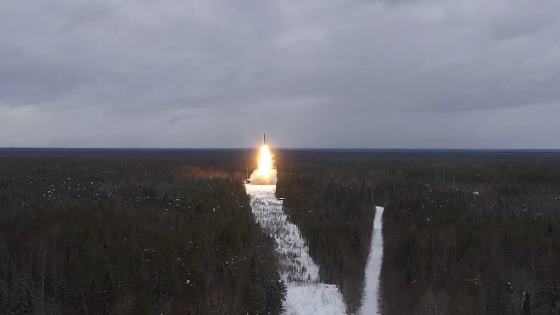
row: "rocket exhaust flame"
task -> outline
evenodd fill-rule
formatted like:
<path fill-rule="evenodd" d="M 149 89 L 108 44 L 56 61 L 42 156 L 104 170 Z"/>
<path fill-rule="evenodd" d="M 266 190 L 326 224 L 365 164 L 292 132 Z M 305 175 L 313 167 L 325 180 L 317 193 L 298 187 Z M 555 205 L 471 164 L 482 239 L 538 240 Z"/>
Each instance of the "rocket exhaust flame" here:
<path fill-rule="evenodd" d="M 273 165 L 273 157 L 269 148 L 266 144 L 266 136 L 264 136 L 263 141 L 264 142 L 260 149 L 259 153 L 258 164 L 258 168 L 251 174 L 250 181 L 252 184 L 259 185 L 275 185 L 277 172 Z"/>
<path fill-rule="evenodd" d="M 272 157 L 269 149 L 267 145 L 263 143 L 260 150 L 260 154 L 258 162 L 258 171 L 262 174 L 267 174 L 271 172 L 272 170 Z"/>

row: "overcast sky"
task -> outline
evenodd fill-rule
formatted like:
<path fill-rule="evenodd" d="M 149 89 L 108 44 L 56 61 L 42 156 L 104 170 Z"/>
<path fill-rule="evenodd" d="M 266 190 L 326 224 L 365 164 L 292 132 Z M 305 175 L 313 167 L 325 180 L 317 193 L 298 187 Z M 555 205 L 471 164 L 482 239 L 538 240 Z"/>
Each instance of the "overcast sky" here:
<path fill-rule="evenodd" d="M 560 148 L 560 1 L 556 0 L 253 0 L 19 0 L 0 1 L 0 147 L 252 147 L 259 144 L 265 131 L 272 146 L 280 147 L 441 148 Z"/>

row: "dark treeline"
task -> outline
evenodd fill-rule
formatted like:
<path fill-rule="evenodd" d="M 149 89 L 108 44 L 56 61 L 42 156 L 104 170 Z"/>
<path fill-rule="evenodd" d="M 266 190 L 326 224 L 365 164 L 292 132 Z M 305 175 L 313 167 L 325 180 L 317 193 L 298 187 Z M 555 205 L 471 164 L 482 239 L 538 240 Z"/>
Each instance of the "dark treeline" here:
<path fill-rule="evenodd" d="M 19 157 L 0 157 L 0 314 L 279 314 L 286 289 L 279 278 L 272 240 L 265 236 L 253 220 L 248 199 L 241 182 L 245 157 L 222 155 L 145 156 L 135 157 L 118 155 L 54 157 L 27 156 L 21 152 Z"/>
<path fill-rule="evenodd" d="M 320 265 L 321 275 L 345 288 L 344 278 L 352 279 L 338 262 L 369 247 L 369 232 L 374 204 L 386 206 L 384 217 L 384 252 L 381 277 L 381 296 L 385 314 L 560 314 L 560 161 L 557 154 L 448 154 L 403 154 L 330 152 L 322 154 L 307 151 L 279 153 L 282 171 L 279 178 L 278 193 L 285 198 L 286 208 L 310 243 L 311 253 Z M 345 297 L 351 311 L 357 297 L 346 292 Z M 362 204 L 369 209 L 369 218 L 359 210 Z M 365 264 L 355 259 L 356 268 Z M 359 234 L 360 243 L 351 239 Z M 357 279 L 355 284 L 362 285 Z"/>
<path fill-rule="evenodd" d="M 278 314 L 285 289 L 278 278 L 273 243 L 255 225 L 241 181 L 255 164 L 254 151 L 165 151 L 83 152 L 23 152 L 17 151 L 0 152 L 0 314 L 259 314 Z M 339 284 L 350 314 L 359 309 L 364 283 L 364 271 L 370 244 L 375 205 L 384 206 L 384 252 L 381 276 L 381 296 L 385 315 L 410 314 L 560 314 L 560 160 L 558 154 L 470 153 L 422 153 L 278 151 L 276 157 L 279 173 L 277 196 L 285 198 L 285 208 L 289 216 L 300 228 L 319 267 L 322 281 Z"/>
<path fill-rule="evenodd" d="M 401 169 L 398 179 L 383 188 L 383 194 L 390 197 L 389 205 L 384 215 L 384 255 L 382 275 L 383 300 L 388 314 L 560 314 L 560 162 L 545 155 L 519 158 L 489 157 L 472 159 L 426 160 Z"/>
<path fill-rule="evenodd" d="M 277 190 L 278 197 L 284 198 L 284 208 L 290 218 L 300 229 L 308 244 L 311 256 L 319 266 L 321 281 L 338 285 L 341 291 L 349 313 L 354 314 L 359 310 L 364 286 L 364 273 L 370 248 L 372 230 L 375 213 L 375 203 L 373 197 L 373 187 L 371 183 L 364 181 L 359 168 L 347 169 L 336 163 L 310 163 L 302 158 L 294 160 L 291 166 L 280 157 Z"/>

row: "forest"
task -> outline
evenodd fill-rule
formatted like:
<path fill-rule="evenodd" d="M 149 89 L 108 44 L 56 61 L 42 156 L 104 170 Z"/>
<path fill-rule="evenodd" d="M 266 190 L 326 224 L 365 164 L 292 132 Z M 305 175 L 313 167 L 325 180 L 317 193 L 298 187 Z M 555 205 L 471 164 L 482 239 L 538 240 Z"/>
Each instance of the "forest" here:
<path fill-rule="evenodd" d="M 284 152 L 277 193 L 285 199 L 285 208 L 310 243 L 311 254 L 318 262 L 325 280 L 340 285 L 350 313 L 356 310 L 356 303 L 362 296 L 356 287 L 363 285 L 358 275 L 351 274 L 354 268 L 363 268 L 374 209 L 373 205 L 386 206 L 383 221 L 384 250 L 381 274 L 381 301 L 385 315 L 410 314 L 560 314 L 560 155 L 552 153 L 539 154 L 517 153 L 414 153 L 322 152 Z"/>
<path fill-rule="evenodd" d="M 349 314 L 354 314 L 359 310 L 365 283 L 364 274 L 370 247 L 375 211 L 375 202 L 373 196 L 373 187 L 367 184 L 354 174 L 350 174 L 340 165 L 307 164 L 303 161 L 299 164 L 297 159 L 290 172 L 290 167 L 283 167 L 278 175 L 277 196 L 284 199 L 284 209 L 288 215 L 290 220 L 300 228 L 302 234 L 307 241 L 311 257 L 319 265 L 321 281 L 331 284 L 336 284 L 341 291 Z"/>
<path fill-rule="evenodd" d="M 254 222 L 238 165 L 245 155 L 219 152 L 182 154 L 155 152 L 132 156 L 128 153 L 53 153 L 7 152 L 0 159 L 0 313 L 7 314 L 278 314 L 281 310 L 286 288 L 279 278 L 273 243 Z"/>
<path fill-rule="evenodd" d="M 280 314 L 287 289 L 279 277 L 274 242 L 260 230 L 252 215 L 243 181 L 256 164 L 254 150 L 174 150 L 114 151 L 0 150 L 0 314 Z M 298 226 L 320 271 L 321 281 L 339 285 L 349 314 L 357 314 L 364 294 L 364 275 L 370 248 L 375 206 L 384 206 L 380 301 L 385 315 L 472 314 L 540 315 L 560 313 L 560 155 L 555 153 L 487 152 L 421 152 L 278 150 L 274 152 L 278 170 L 277 197 L 282 198 L 288 219 Z"/>

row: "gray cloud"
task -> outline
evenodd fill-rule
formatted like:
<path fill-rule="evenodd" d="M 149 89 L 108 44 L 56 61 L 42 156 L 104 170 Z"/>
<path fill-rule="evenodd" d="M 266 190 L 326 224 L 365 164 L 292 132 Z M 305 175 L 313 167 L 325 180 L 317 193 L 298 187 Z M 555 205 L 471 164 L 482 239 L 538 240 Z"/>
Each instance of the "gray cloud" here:
<path fill-rule="evenodd" d="M 169 118 L 168 122 L 170 125 L 174 124 L 187 120 L 191 119 L 197 116 L 192 114 L 190 115 L 181 115 L 173 116 L 170 120 Z"/>
<path fill-rule="evenodd" d="M 0 146 L 110 146 L 223 147 L 252 146 L 264 130 L 282 146 L 331 147 L 560 147 L 560 126 L 549 118 L 560 115 L 560 47 L 556 39 L 560 37 L 560 6 L 556 1 L 484 0 L 352 1 L 333 0 L 243 1 L 124 0 L 82 1 L 64 0 L 0 1 Z M 515 126 L 527 126 L 523 131 Z"/>

